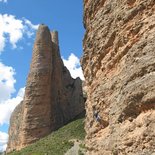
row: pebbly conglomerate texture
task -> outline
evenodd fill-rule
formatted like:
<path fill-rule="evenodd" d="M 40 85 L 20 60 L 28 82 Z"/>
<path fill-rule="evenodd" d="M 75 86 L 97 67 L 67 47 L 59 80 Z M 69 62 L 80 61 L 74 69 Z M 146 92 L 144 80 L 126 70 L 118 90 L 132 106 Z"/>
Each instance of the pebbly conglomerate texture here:
<path fill-rule="evenodd" d="M 86 30 L 85 36 L 83 41 L 84 53 L 81 61 L 86 82 L 87 90 L 86 113 L 86 123 L 85 127 L 87 134 L 86 141 L 86 145 L 88 149 L 88 155 L 147 155 L 152 155 L 155 151 L 155 80 L 155 0 L 84 0 L 84 26 Z M 99 112 L 102 122 L 101 124 L 96 122 L 93 116 L 93 107 L 95 107 Z"/>
<path fill-rule="evenodd" d="M 61 127 L 65 124 L 72 120 L 79 115 L 84 112 L 84 100 L 82 90 L 82 82 L 79 78 L 73 79 L 70 74 L 68 70 L 64 65 L 60 55 L 58 37 L 58 32 L 50 32 L 47 26 L 43 25 L 40 25 L 37 32 L 36 39 L 34 45 L 33 51 L 32 60 L 26 86 L 24 98 L 22 102 L 16 108 L 11 116 L 9 134 L 9 139 L 7 148 L 7 152 L 10 152 L 14 150 L 19 150 L 24 147 L 32 143 L 49 134 L 53 131 Z"/>

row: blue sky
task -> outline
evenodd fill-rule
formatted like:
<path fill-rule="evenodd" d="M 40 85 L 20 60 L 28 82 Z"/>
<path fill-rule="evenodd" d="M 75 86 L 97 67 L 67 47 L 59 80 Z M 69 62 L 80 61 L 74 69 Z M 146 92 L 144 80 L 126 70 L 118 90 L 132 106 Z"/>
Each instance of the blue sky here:
<path fill-rule="evenodd" d="M 74 78 L 78 76 L 83 77 L 81 69 L 79 65 L 79 60 L 82 54 L 82 42 L 84 31 L 82 20 L 83 16 L 83 7 L 82 0 L 69 0 L 65 1 L 59 0 L 0 0 L 0 150 L 5 149 L 8 136 L 6 133 L 8 129 L 9 123 L 9 119 L 12 112 L 16 105 L 23 99 L 24 89 L 31 59 L 33 44 L 38 24 L 44 24 L 48 25 L 51 30 L 57 30 L 59 33 L 59 41 L 60 45 L 61 53 L 64 63 L 68 68 Z"/>

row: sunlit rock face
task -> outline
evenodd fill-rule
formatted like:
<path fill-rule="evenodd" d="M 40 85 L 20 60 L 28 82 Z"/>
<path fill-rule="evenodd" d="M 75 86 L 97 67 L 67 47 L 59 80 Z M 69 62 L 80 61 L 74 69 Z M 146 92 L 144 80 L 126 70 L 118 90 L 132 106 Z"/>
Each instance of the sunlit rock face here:
<path fill-rule="evenodd" d="M 85 128 L 87 133 L 86 144 L 89 155 L 122 155 L 126 154 L 135 155 L 152 155 L 155 149 L 155 78 L 155 1 L 151 0 L 84 0 L 84 24 L 86 31 L 83 43 L 84 52 L 81 61 L 86 82 L 87 91 L 86 114 L 86 123 Z M 101 124 L 96 122 L 93 116 L 93 106 L 97 109 L 102 122 Z"/>
<path fill-rule="evenodd" d="M 10 123 L 9 135 L 9 139 L 8 143 L 7 152 L 10 152 L 14 150 L 19 150 L 24 147 L 32 143 L 49 134 L 53 131 L 57 129 L 72 120 L 79 115 L 84 112 L 84 100 L 82 90 L 82 82 L 80 78 L 74 79 L 71 76 L 68 70 L 64 65 L 60 55 L 59 47 L 58 42 L 58 32 L 51 32 L 46 25 L 40 25 L 37 33 L 36 38 L 34 45 L 33 51 L 32 60 L 26 86 L 24 98 L 21 104 L 18 105 L 12 115 Z"/>

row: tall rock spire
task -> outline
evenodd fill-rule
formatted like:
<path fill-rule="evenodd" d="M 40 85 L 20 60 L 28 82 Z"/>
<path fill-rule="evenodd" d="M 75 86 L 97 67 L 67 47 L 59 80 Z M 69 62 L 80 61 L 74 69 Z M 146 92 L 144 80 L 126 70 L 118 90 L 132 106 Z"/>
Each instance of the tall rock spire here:
<path fill-rule="evenodd" d="M 51 32 L 52 42 L 55 43 L 57 45 L 59 45 L 58 34 L 58 32 L 57 31 L 53 31 Z"/>
<path fill-rule="evenodd" d="M 21 104 L 17 106 L 11 117 L 9 133 L 9 139 L 8 143 L 7 152 L 10 152 L 14 150 L 19 150 L 24 147 L 32 143 L 49 134 L 53 131 L 57 129 L 70 121 L 80 114 L 84 111 L 84 102 L 82 90 L 82 82 L 79 78 L 73 79 L 70 74 L 66 67 L 65 67 L 61 58 L 59 49 L 58 32 L 50 32 L 47 26 L 43 25 L 40 25 L 37 32 L 36 39 L 34 45 L 31 65 L 29 74 L 27 80 L 26 88 L 24 98 Z"/>
<path fill-rule="evenodd" d="M 47 26 L 43 25 L 40 25 L 37 33 L 36 40 L 34 44 L 33 52 L 32 61 L 30 69 L 30 72 L 28 76 L 27 82 L 24 99 L 24 105 L 23 120 L 22 124 L 23 124 L 22 130 L 21 141 L 21 145 L 25 146 L 25 145 L 37 140 L 38 139 L 50 133 L 51 131 L 51 120 L 50 122 L 51 116 L 51 110 L 50 112 L 51 106 L 51 84 L 52 62 L 52 48 L 51 37 L 50 32 Z"/>
<path fill-rule="evenodd" d="M 27 81 L 25 92 L 22 109 L 22 115 L 19 117 L 22 117 L 20 122 L 21 126 L 16 141 L 20 141 L 19 142 L 16 147 L 19 149 L 30 143 L 31 143 L 48 134 L 51 132 L 51 120 L 50 122 L 51 116 L 51 84 L 52 62 L 52 48 L 51 35 L 49 30 L 47 26 L 43 25 L 40 25 L 37 32 L 36 38 L 33 49 L 32 62 L 31 61 L 30 71 L 28 76 Z M 9 144 L 8 147 L 9 149 Z"/>

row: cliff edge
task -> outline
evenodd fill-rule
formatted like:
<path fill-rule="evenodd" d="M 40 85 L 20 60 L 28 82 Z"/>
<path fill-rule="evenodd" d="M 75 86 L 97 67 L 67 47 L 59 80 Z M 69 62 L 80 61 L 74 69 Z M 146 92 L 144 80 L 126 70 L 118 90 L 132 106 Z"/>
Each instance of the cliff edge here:
<path fill-rule="evenodd" d="M 87 134 L 86 141 L 86 145 L 88 149 L 88 155 L 139 155 L 153 155 L 155 148 L 155 78 L 155 1 L 151 0 L 84 0 L 84 26 L 86 30 L 85 36 L 83 41 L 84 53 L 81 61 L 86 82 L 87 90 L 86 113 L 86 123 L 85 127 Z M 100 118 L 100 122 L 96 121 L 93 115 L 94 109 L 98 111 L 98 115 Z"/>

